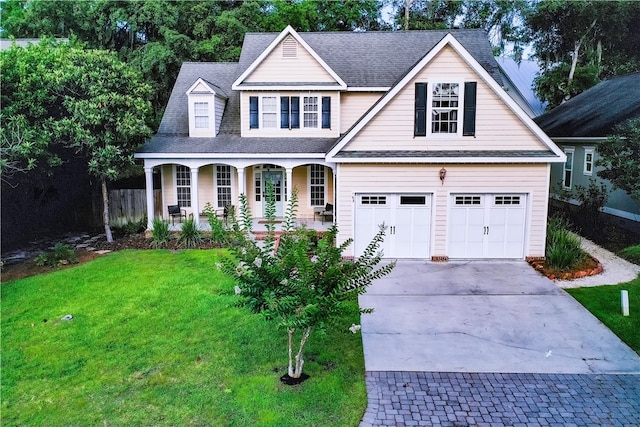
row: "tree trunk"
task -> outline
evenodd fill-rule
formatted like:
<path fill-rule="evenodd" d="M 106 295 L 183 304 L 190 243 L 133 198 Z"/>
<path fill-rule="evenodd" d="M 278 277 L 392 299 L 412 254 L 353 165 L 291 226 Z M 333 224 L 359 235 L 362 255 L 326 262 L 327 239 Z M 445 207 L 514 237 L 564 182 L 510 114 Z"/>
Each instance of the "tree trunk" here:
<path fill-rule="evenodd" d="M 409 12 L 411 4 L 413 0 L 405 0 L 405 5 L 404 24 L 404 30 L 408 30 L 409 28 Z"/>
<path fill-rule="evenodd" d="M 312 328 L 307 327 L 304 332 L 301 339 L 300 344 L 299 350 L 295 357 L 295 367 L 293 375 L 289 375 L 293 378 L 300 378 L 302 371 L 304 363 L 303 356 L 303 349 L 310 334 Z"/>
<path fill-rule="evenodd" d="M 588 34 L 595 26 L 597 22 L 597 19 L 594 19 L 589 27 L 584 34 L 579 40 L 574 43 L 574 50 L 572 56 L 572 62 L 568 78 L 567 91 L 569 91 L 576 70 L 579 57 L 579 52 L 582 45 Z M 571 97 L 569 93 L 566 93 L 561 103 L 563 103 L 570 99 Z"/>
<path fill-rule="evenodd" d="M 103 220 L 106 238 L 109 243 L 113 242 L 113 237 L 109 221 L 109 209 L 108 192 L 105 178 L 101 178 L 101 185 L 103 201 Z"/>
<path fill-rule="evenodd" d="M 289 377 L 293 378 L 294 373 L 293 360 L 293 335 L 295 331 L 294 329 L 289 329 L 288 332 L 288 358 L 289 356 L 288 373 Z"/>

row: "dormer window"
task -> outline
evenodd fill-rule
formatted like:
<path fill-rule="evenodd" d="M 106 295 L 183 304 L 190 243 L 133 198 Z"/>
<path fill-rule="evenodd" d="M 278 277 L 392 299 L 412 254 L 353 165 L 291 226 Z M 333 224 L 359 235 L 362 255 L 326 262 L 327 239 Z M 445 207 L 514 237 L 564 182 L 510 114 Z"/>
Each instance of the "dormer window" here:
<path fill-rule="evenodd" d="M 298 43 L 293 37 L 289 35 L 284 40 L 282 43 L 282 58 L 286 58 L 293 59 L 297 58 Z"/>
<path fill-rule="evenodd" d="M 227 98 L 220 88 L 211 83 L 199 78 L 186 92 L 188 103 L 189 131 L 189 137 L 215 137 L 219 130 L 223 112 Z"/>
<path fill-rule="evenodd" d="M 195 102 L 194 105 L 195 124 L 195 128 L 200 129 L 209 129 L 209 102 Z"/>

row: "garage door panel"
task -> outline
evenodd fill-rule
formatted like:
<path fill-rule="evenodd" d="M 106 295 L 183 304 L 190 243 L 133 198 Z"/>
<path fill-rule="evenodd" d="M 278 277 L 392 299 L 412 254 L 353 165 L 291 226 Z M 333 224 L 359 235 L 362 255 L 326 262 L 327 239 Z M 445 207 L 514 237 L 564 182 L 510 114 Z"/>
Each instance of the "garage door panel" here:
<path fill-rule="evenodd" d="M 450 216 L 449 247 L 449 258 L 522 258 L 524 254 L 524 239 L 526 227 L 526 195 L 505 195 L 484 194 L 480 195 L 454 195 Z"/>
<path fill-rule="evenodd" d="M 382 248 L 385 257 L 404 258 L 429 258 L 430 250 L 429 246 L 431 230 L 431 194 L 412 195 L 386 194 L 384 195 L 357 195 L 355 222 L 355 252 L 357 256 L 362 254 L 368 244 L 379 229 L 379 226 L 383 221 L 388 228 Z"/>

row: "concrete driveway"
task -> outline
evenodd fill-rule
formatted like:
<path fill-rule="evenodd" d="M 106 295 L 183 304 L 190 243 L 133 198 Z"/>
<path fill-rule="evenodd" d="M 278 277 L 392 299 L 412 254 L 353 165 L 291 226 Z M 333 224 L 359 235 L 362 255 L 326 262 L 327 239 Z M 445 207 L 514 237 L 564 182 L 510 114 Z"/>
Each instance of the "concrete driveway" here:
<path fill-rule="evenodd" d="M 526 262 L 491 262 L 481 261 L 436 263 L 412 261 L 401 261 L 390 275 L 374 283 L 360 299 L 360 306 L 375 309 L 374 313 L 361 316 L 366 371 L 483 372 L 518 373 L 640 373 L 640 357 L 571 297 L 549 280 L 538 274 Z"/>

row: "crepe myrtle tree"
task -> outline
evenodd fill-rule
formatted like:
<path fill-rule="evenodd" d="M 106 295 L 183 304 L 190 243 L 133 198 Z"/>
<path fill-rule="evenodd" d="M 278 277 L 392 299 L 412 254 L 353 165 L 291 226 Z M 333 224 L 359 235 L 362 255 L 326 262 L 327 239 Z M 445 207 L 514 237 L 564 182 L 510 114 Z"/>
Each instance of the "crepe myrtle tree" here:
<path fill-rule="evenodd" d="M 298 202 L 297 194 L 294 190 L 283 221 L 283 232 L 278 241 L 275 234 L 275 202 L 273 186 L 268 184 L 266 190 L 266 205 L 267 233 L 264 242 L 257 242 L 252 238 L 250 221 L 242 221 L 233 225 L 238 232 L 238 245 L 231 249 L 233 256 L 218 266 L 237 280 L 236 292 L 241 296 L 241 303 L 256 313 L 260 313 L 286 331 L 288 338 L 288 377 L 301 378 L 304 362 L 304 349 L 313 331 L 324 332 L 331 328 L 344 328 L 356 333 L 360 325 L 340 325 L 347 315 L 370 313 L 371 309 L 361 308 L 354 302 L 354 297 L 364 293 L 372 281 L 389 274 L 395 266 L 395 261 L 378 266 L 382 259 L 382 252 L 378 250 L 384 239 L 386 227 L 382 225 L 361 256 L 351 261 L 342 257 L 345 250 L 352 242 L 351 238 L 336 247 L 337 226 L 333 225 L 324 234 L 294 224 Z M 251 218 L 246 196 L 242 195 L 240 199 L 240 218 Z"/>

